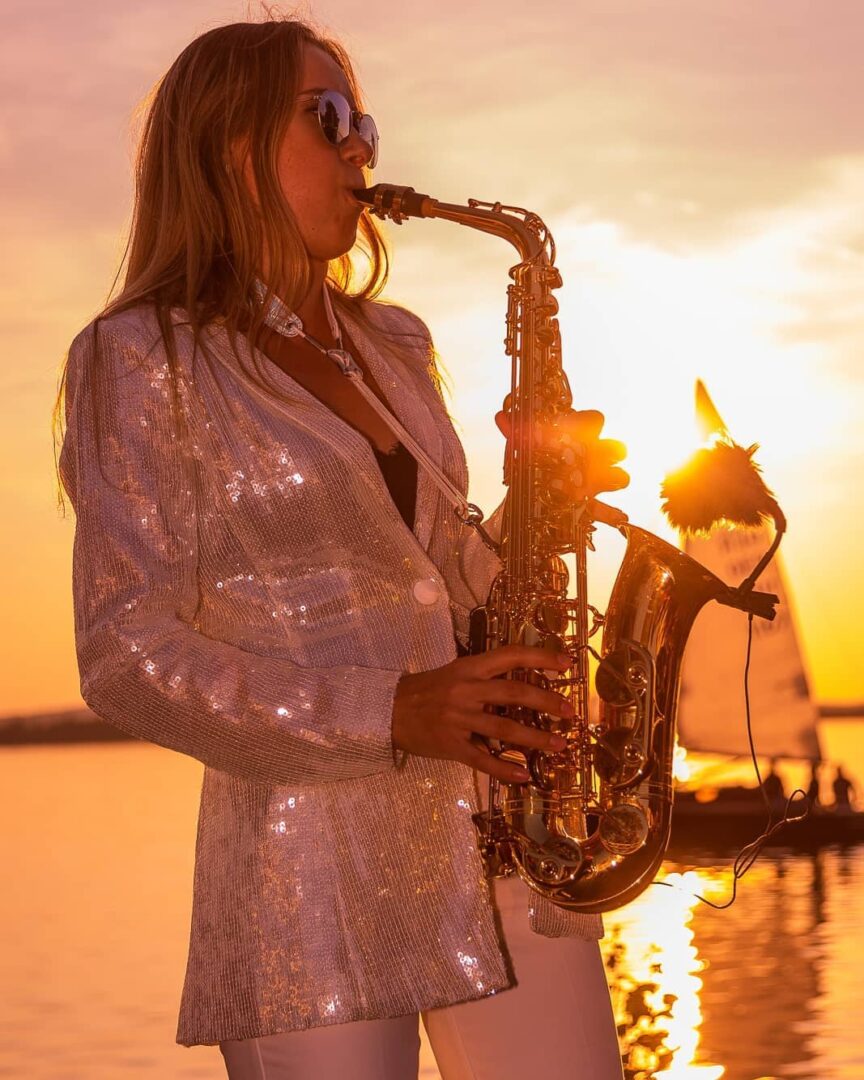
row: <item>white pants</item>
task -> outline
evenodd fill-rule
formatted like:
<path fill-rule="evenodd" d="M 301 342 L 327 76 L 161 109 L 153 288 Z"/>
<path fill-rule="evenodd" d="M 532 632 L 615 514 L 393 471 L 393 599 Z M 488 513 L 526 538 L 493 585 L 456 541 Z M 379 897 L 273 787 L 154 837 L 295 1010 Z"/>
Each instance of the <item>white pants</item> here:
<path fill-rule="evenodd" d="M 526 887 L 515 878 L 494 882 L 496 902 L 517 982 L 514 988 L 488 998 L 424 1012 L 422 1019 L 443 1080 L 522 1080 L 535 1075 L 547 1080 L 622 1080 L 622 1068 L 610 998 L 598 942 L 575 938 L 546 939 L 528 929 Z M 230 1080 L 417 1080 L 419 1051 L 418 1016 L 413 1014 L 389 1019 L 358 1022 L 220 1043 Z"/>

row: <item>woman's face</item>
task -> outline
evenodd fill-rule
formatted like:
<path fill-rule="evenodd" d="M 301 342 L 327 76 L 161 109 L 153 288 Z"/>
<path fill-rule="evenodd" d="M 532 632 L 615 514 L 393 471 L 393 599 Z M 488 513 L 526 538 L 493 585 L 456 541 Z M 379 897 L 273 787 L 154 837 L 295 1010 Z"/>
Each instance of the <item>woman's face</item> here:
<path fill-rule="evenodd" d="M 329 89 L 340 91 L 355 106 L 349 84 L 340 66 L 321 47 L 305 46 L 298 103 L 279 150 L 277 165 L 278 177 L 285 197 L 296 217 L 302 238 L 312 259 L 326 262 L 344 254 L 354 246 L 358 222 L 362 208 L 351 195 L 352 189 L 366 186 L 361 169 L 370 159 L 371 150 L 352 127 L 350 136 L 337 148 L 327 141 L 320 127 L 315 100 L 303 96 Z"/>

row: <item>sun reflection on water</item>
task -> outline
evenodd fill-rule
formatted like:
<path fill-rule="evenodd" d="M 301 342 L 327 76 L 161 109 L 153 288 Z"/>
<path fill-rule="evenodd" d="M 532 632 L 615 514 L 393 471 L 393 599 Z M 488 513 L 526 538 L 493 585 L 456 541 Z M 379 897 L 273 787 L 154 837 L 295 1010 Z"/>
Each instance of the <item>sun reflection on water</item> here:
<path fill-rule="evenodd" d="M 674 749 L 673 766 L 673 778 L 679 782 L 684 782 L 690 780 L 692 771 L 688 758 L 688 754 L 685 748 L 679 744 L 676 736 Z"/>
<path fill-rule="evenodd" d="M 718 1080 L 726 1074 L 723 1065 L 696 1060 L 702 1020 L 700 996 L 704 963 L 700 958 L 691 924 L 699 893 L 707 897 L 726 896 L 722 877 L 709 870 L 692 869 L 684 872 L 664 871 L 657 876 L 667 887 L 652 887 L 624 909 L 606 916 L 607 935 L 603 947 L 618 1029 L 626 1080 L 650 1080 L 660 1073 L 671 1080 Z"/>

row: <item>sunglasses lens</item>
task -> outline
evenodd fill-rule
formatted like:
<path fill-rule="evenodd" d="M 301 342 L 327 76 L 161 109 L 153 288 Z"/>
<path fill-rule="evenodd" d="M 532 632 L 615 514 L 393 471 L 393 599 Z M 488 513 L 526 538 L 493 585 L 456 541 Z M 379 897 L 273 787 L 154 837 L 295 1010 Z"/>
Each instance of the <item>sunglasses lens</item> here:
<path fill-rule="evenodd" d="M 325 91 L 320 96 L 318 102 L 318 117 L 322 131 L 326 139 L 334 146 L 339 147 L 349 136 L 354 115 L 350 104 L 342 94 L 336 91 Z M 370 147 L 371 157 L 367 167 L 374 168 L 377 161 L 378 147 L 378 132 L 374 120 L 367 114 L 359 114 L 355 126 L 358 136 Z"/>
<path fill-rule="evenodd" d="M 343 96 L 332 92 L 324 92 L 319 99 L 318 114 L 321 127 L 326 138 L 332 145 L 337 146 L 348 136 L 350 129 L 350 106 Z"/>
<path fill-rule="evenodd" d="M 371 157 L 368 163 L 368 168 L 373 169 L 377 162 L 379 137 L 376 125 L 372 117 L 367 114 L 362 114 L 359 119 L 357 130 L 360 137 L 370 148 L 371 152 Z"/>

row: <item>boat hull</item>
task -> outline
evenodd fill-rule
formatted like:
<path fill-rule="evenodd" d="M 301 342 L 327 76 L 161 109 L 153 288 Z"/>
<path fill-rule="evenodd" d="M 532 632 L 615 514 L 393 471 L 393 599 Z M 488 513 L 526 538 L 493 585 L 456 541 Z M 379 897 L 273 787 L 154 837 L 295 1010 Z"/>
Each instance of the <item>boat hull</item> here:
<path fill-rule="evenodd" d="M 690 795 L 678 794 L 673 805 L 671 836 L 667 855 L 736 851 L 754 840 L 766 830 L 768 822 L 767 810 L 758 795 L 751 799 L 737 801 L 732 799 L 701 803 Z M 864 842 L 864 812 L 837 812 L 827 809 L 813 811 L 800 820 L 786 822 L 766 842 L 765 847 L 810 851 L 831 845 L 850 845 Z M 800 812 L 793 806 L 792 813 Z"/>

